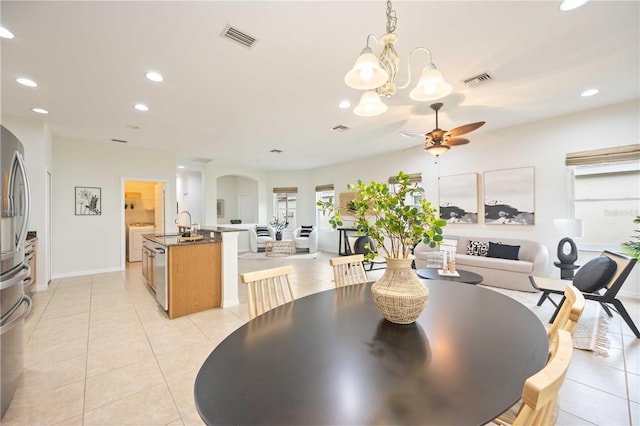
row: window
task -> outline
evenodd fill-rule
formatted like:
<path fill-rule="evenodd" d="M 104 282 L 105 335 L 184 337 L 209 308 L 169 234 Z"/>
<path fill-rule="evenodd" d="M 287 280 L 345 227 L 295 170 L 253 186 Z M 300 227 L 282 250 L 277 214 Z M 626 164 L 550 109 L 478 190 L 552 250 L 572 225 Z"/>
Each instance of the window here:
<path fill-rule="evenodd" d="M 273 207 L 274 205 L 274 216 L 280 220 L 285 220 L 288 224 L 286 229 L 294 229 L 297 227 L 296 222 L 296 208 L 297 188 L 293 187 L 287 188 L 273 188 L 274 198 Z"/>
<path fill-rule="evenodd" d="M 581 248 L 597 250 L 608 249 L 614 251 L 620 251 L 620 244 L 628 240 L 634 233 L 634 218 L 640 214 L 640 161 L 622 163 L 576 166 L 574 172 L 574 213 L 576 218 L 584 219 L 584 237 L 579 241 Z"/>
<path fill-rule="evenodd" d="M 405 205 L 414 206 L 420 208 L 420 202 L 424 197 L 423 191 L 412 194 L 407 194 L 405 201 Z M 409 174 L 409 179 L 410 183 L 415 184 L 418 188 L 422 188 L 422 180 L 421 173 Z M 390 177 L 388 183 L 389 181 L 389 190 L 395 193 L 397 184 L 395 177 Z"/>
<path fill-rule="evenodd" d="M 324 203 L 331 201 L 335 204 L 336 203 L 335 196 L 334 185 L 322 185 L 320 186 L 316 186 L 316 225 L 318 229 L 323 230 L 331 230 L 333 229 L 329 222 L 330 216 L 329 214 L 324 214 L 321 208 L 317 206 L 317 202 L 321 201 Z"/>

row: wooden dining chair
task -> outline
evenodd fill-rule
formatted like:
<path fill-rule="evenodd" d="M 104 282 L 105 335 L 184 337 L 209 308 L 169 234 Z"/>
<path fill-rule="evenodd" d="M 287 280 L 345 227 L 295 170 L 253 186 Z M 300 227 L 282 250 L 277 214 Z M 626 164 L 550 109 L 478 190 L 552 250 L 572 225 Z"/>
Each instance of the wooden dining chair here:
<path fill-rule="evenodd" d="M 294 297 L 289 277 L 292 272 L 292 266 L 289 265 L 280 267 L 244 273 L 240 275 L 242 283 L 247 284 L 249 317 L 252 319 L 276 307 L 284 304 L 293 301 Z"/>
<path fill-rule="evenodd" d="M 551 354 L 551 358 L 543 369 L 526 380 L 523 389 L 520 406 L 513 418 L 508 411 L 491 422 L 498 425 L 552 425 L 556 423 L 557 410 L 556 405 L 559 391 L 563 383 L 570 364 L 573 351 L 572 335 L 567 331 L 560 329 L 556 333 L 555 339 L 558 343 Z"/>
<path fill-rule="evenodd" d="M 554 347 L 558 343 L 554 340 L 557 335 L 556 333 L 559 329 L 567 331 L 572 335 L 584 309 L 586 301 L 582 293 L 577 288 L 570 284 L 565 285 L 564 297 L 564 301 L 550 328 L 548 329 L 548 333 L 550 352 L 552 352 Z"/>
<path fill-rule="evenodd" d="M 358 255 L 346 256 L 341 256 L 337 258 L 332 258 L 328 261 L 333 268 L 335 284 L 336 288 L 356 284 L 367 283 L 367 277 L 363 264 L 365 255 L 359 254 Z"/>

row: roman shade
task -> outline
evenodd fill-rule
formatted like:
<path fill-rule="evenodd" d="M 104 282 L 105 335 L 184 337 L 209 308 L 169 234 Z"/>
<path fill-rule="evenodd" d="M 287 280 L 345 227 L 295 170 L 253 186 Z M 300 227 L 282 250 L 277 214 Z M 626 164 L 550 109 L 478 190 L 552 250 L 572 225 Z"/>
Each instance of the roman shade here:
<path fill-rule="evenodd" d="M 570 153 L 567 153 L 565 163 L 568 166 L 578 166 L 631 161 L 640 161 L 640 144 L 635 144 L 633 145 L 629 145 L 593 150 Z"/>
<path fill-rule="evenodd" d="M 328 184 L 326 185 L 319 185 L 315 187 L 315 191 L 317 192 L 332 191 L 334 190 L 334 185 L 332 184 Z"/>
<path fill-rule="evenodd" d="M 409 174 L 409 182 L 412 183 L 421 183 L 422 181 L 422 177 L 421 173 L 412 173 L 414 174 Z M 397 184 L 398 182 L 395 176 L 393 176 L 389 178 L 388 183 L 391 184 Z"/>
<path fill-rule="evenodd" d="M 273 189 L 273 193 L 297 193 L 298 189 L 297 187 L 274 187 Z"/>

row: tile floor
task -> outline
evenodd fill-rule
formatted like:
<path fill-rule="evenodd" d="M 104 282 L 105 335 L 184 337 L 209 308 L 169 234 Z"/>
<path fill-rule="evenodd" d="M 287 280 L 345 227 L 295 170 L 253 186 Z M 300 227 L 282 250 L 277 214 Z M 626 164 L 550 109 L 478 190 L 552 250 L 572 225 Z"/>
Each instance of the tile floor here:
<path fill-rule="evenodd" d="M 211 310 L 173 320 L 161 311 L 142 280 L 139 263 L 127 264 L 127 271 L 55 280 L 46 291 L 33 294 L 34 307 L 25 324 L 25 377 L 2 421 L 2 425 L 193 425 L 202 424 L 195 408 L 192 395 L 195 376 L 206 356 L 229 334 L 248 320 L 245 289 L 239 288 L 241 305 L 232 308 Z M 624 323 L 616 316 L 609 322 L 610 356 L 604 357 L 576 349 L 568 375 L 561 392 L 559 425 L 623 425 L 640 424 L 640 339 L 636 339 Z M 329 254 L 322 254 L 316 259 L 298 259 L 240 260 L 239 267 L 242 272 L 289 264 L 294 266 L 293 280 L 297 297 L 332 288 L 332 273 L 328 264 Z M 636 322 L 640 325 L 640 304 L 639 300 L 625 299 L 625 304 Z M 536 305 L 536 294 L 511 292 L 511 296 L 530 306 Z M 382 271 L 369 272 L 370 279 L 375 279 Z"/>

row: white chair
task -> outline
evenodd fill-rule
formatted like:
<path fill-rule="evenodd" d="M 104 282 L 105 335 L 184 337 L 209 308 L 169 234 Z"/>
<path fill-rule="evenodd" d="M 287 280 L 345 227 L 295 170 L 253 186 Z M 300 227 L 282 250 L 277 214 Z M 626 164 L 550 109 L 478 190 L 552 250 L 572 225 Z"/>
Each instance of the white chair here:
<path fill-rule="evenodd" d="M 264 251 L 265 245 L 265 241 L 275 239 L 275 232 L 272 227 L 266 226 L 258 226 L 254 227 L 249 227 L 249 238 L 250 248 L 251 252 L 255 252 Z M 266 228 L 269 235 L 258 235 L 258 230 L 263 230 Z"/>
<path fill-rule="evenodd" d="M 294 229 L 293 234 L 293 238 L 296 251 L 300 249 L 303 250 L 308 250 L 309 253 L 314 253 L 318 251 L 318 231 L 315 226 L 311 226 L 311 228 L 307 226 L 301 226 Z M 306 234 L 308 236 L 302 236 L 306 233 L 303 233 L 303 228 L 308 231 L 310 229 L 312 230 Z"/>

